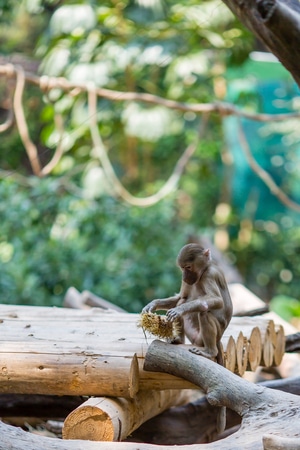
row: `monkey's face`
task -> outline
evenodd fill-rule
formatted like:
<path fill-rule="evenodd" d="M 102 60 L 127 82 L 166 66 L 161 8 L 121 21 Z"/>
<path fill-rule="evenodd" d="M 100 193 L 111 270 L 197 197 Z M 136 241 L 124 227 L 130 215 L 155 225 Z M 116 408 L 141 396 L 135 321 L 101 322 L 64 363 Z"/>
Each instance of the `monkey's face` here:
<path fill-rule="evenodd" d="M 196 283 L 199 275 L 190 268 L 182 268 L 182 278 L 184 282 L 190 285 L 192 285 Z"/>

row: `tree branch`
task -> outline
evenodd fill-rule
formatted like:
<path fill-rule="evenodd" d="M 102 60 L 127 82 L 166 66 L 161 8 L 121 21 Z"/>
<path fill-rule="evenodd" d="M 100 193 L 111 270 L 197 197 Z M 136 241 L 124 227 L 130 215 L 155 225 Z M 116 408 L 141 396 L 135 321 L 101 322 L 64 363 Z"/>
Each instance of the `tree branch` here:
<path fill-rule="evenodd" d="M 242 425 L 239 431 L 223 440 L 210 444 L 202 448 L 230 450 L 241 449 L 257 450 L 262 449 L 262 439 L 265 434 L 275 434 L 279 436 L 299 439 L 298 428 L 300 416 L 300 400 L 299 396 L 262 387 L 248 382 L 209 360 L 191 353 L 182 345 L 176 346 L 159 341 L 153 341 L 149 347 L 146 355 L 144 367 L 145 370 L 165 372 L 186 379 L 202 388 L 206 394 L 208 402 L 215 406 L 225 406 L 237 412 L 242 418 Z"/>
<path fill-rule="evenodd" d="M 269 50 L 273 53 L 292 75 L 300 87 L 300 3 L 296 0 L 222 0 L 248 29 L 264 43 Z"/>

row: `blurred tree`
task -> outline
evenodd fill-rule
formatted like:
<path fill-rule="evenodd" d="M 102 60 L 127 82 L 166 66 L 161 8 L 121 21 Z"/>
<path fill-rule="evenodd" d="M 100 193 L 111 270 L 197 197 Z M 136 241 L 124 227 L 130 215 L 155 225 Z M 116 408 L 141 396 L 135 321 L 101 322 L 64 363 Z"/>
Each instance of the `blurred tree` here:
<path fill-rule="evenodd" d="M 174 264 L 176 253 L 190 232 L 207 232 L 219 243 L 241 270 L 248 284 L 267 299 L 277 292 L 297 297 L 299 286 L 294 268 L 298 251 L 293 234 L 298 222 L 285 213 L 268 221 L 255 221 L 247 209 L 242 221 L 232 204 L 231 191 L 232 166 L 222 164 L 228 160 L 219 116 L 213 114 L 205 135 L 185 170 L 178 190 L 162 203 L 147 209 L 126 206 L 112 198 L 97 157 L 92 148 L 89 126 L 89 113 L 85 95 L 66 95 L 59 89 L 52 89 L 46 95 L 31 87 L 25 93 L 26 114 L 29 118 L 30 132 L 45 163 L 50 159 L 59 139 L 54 123 L 55 112 L 61 113 L 64 121 L 63 147 L 64 155 L 49 180 L 27 179 L 25 187 L 4 179 L 0 184 L 3 196 L 10 208 L 1 203 L 1 221 L 6 224 L 0 239 L 0 256 L 3 276 L 1 288 L 6 302 L 58 303 L 69 284 L 75 284 L 78 289 L 90 289 L 131 310 L 138 310 L 143 303 L 155 296 L 167 295 L 177 289 L 177 273 Z M 0 34 L 2 53 L 20 51 L 41 60 L 40 73 L 49 76 L 62 76 L 76 83 L 91 83 L 96 86 L 115 90 L 154 94 L 178 101 L 193 103 L 223 100 L 227 94 L 225 76 L 229 66 L 240 69 L 253 45 L 253 39 L 224 5 L 216 0 L 196 2 L 192 0 L 175 3 L 168 0 L 94 1 L 25 0 L 21 1 L 0 2 L 0 20 L 6 26 Z M 99 98 L 97 108 L 98 128 L 116 172 L 125 186 L 136 195 L 151 195 L 163 185 L 186 146 L 196 139 L 201 118 L 193 113 L 183 113 L 139 102 L 120 102 L 117 97 L 114 101 Z M 2 134 L 6 152 L 0 157 L 1 168 L 29 174 L 19 138 L 10 130 Z M 273 262 L 266 268 L 265 259 L 267 253 Z M 271 223 L 278 223 L 276 234 L 273 230 Z"/>

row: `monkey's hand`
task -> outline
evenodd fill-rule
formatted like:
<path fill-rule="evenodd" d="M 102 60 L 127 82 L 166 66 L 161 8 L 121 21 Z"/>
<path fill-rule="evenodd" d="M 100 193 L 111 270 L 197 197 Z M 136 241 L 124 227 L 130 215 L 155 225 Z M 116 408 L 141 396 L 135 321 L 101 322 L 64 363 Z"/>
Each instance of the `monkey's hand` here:
<path fill-rule="evenodd" d="M 158 300 L 152 300 L 150 303 L 145 306 L 142 310 L 142 314 L 147 313 L 151 313 L 157 310 L 159 302 Z"/>
<path fill-rule="evenodd" d="M 177 319 L 178 319 L 182 316 L 184 312 L 184 308 L 183 308 L 180 306 L 173 308 L 168 310 L 166 314 L 166 317 L 168 321 L 173 322 Z"/>

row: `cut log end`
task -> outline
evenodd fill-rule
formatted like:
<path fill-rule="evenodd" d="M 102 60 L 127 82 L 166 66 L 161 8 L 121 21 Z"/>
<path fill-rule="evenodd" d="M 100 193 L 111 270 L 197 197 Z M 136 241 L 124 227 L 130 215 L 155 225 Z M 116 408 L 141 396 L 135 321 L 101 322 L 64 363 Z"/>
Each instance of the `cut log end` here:
<path fill-rule="evenodd" d="M 112 420 L 109 416 L 109 414 L 98 407 L 86 406 L 84 408 L 80 407 L 75 410 L 71 413 L 69 415 L 65 421 L 63 431 L 62 433 L 63 439 L 77 439 L 99 441 L 114 441 L 114 432 L 115 432 Z"/>

